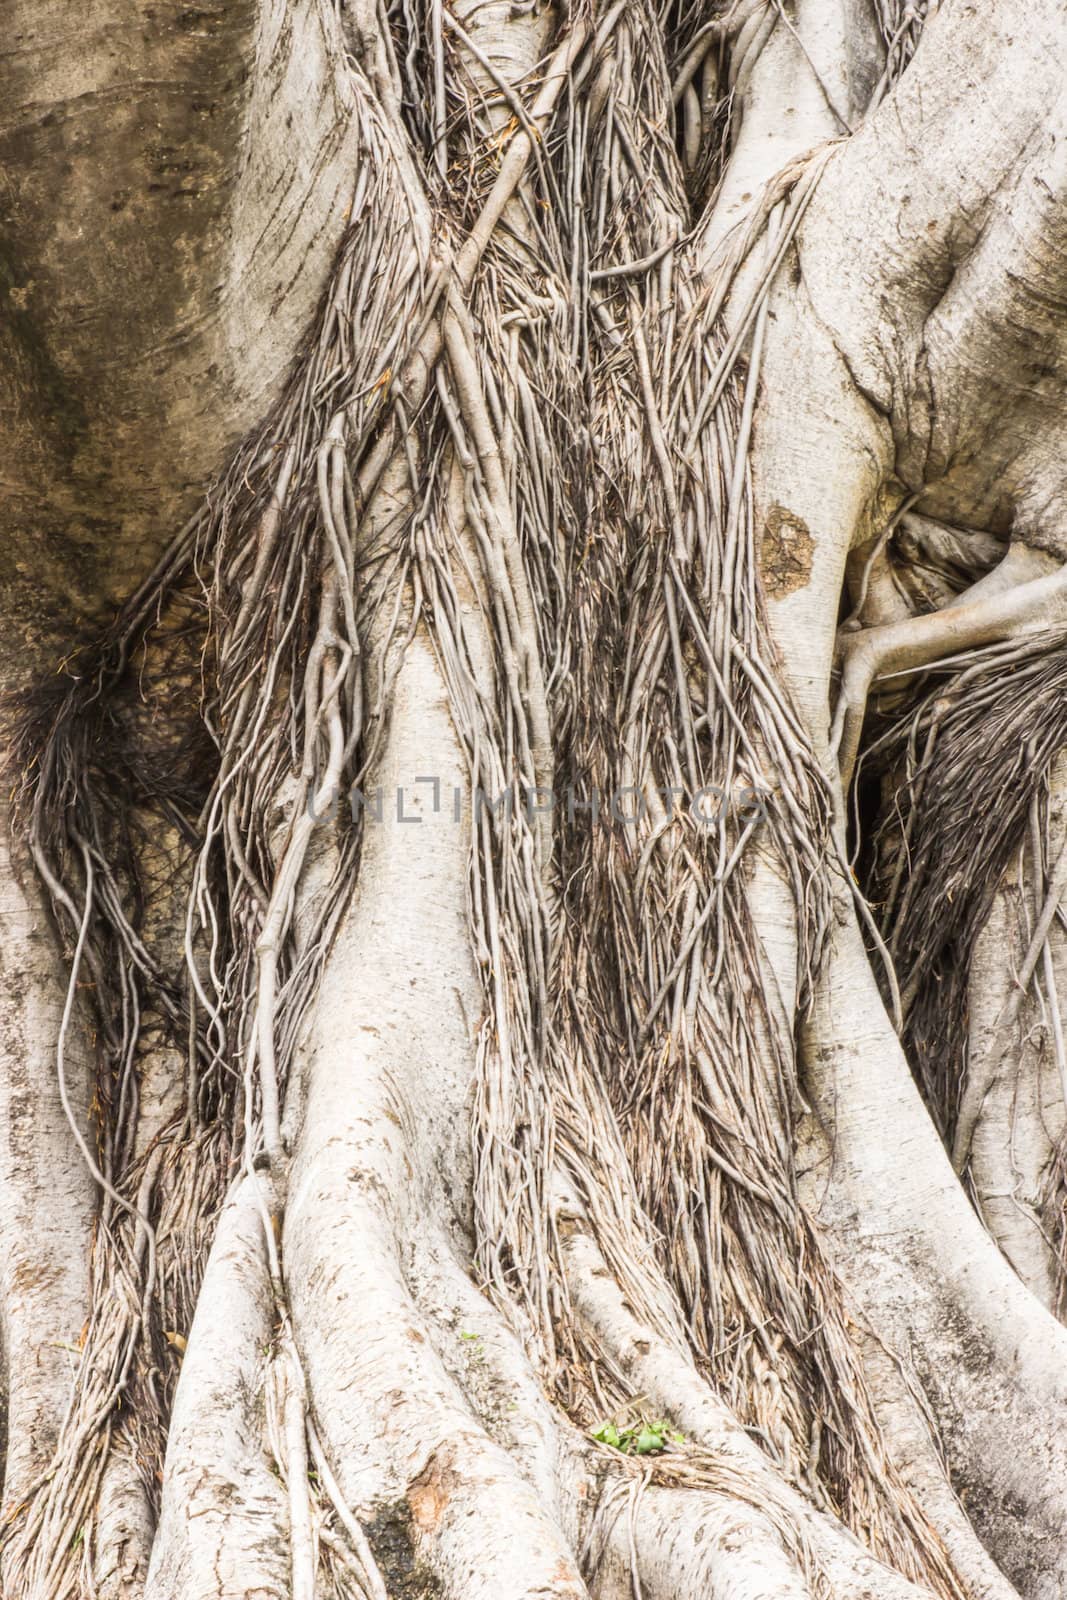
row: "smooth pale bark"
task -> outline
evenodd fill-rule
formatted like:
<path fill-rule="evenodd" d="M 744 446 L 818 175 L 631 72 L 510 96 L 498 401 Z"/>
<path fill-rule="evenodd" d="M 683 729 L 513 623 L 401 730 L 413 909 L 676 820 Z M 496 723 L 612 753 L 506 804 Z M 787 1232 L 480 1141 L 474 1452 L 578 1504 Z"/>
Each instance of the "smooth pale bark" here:
<path fill-rule="evenodd" d="M 732 67 L 734 89 L 741 101 L 728 166 L 704 237 L 708 256 L 734 232 L 741 233 L 765 185 L 795 158 L 844 135 L 865 104 L 880 55 L 873 21 L 844 0 L 801 0 L 785 14 L 772 7 L 753 6 L 737 38 Z"/>
<path fill-rule="evenodd" d="M 634 1490 L 620 1497 L 608 1545 L 590 1587 L 594 1600 L 629 1600 L 635 1591 L 652 1595 L 699 1595 L 707 1600 L 812 1600 L 814 1590 L 800 1567 L 765 1516 L 729 1496 L 700 1495 L 653 1486 L 640 1493 Z"/>
<path fill-rule="evenodd" d="M 1010 1273 L 966 1201 L 920 1100 L 881 1001 L 848 899 L 840 908 L 831 966 L 805 1040 L 806 1090 L 812 1095 L 833 1156 L 810 1190 L 843 1276 L 877 1327 L 920 1371 L 944 1437 L 955 1482 L 995 1559 L 1027 1594 L 1055 1593 L 1065 1555 L 1060 1535 L 1067 1491 L 1067 1459 L 1060 1459 L 1056 1419 L 1067 1398 L 1058 1369 L 1064 1335 Z M 797 524 L 812 529 L 806 575 L 763 545 L 771 624 L 788 684 L 820 748 L 826 749 L 836 607 L 849 543 L 865 534 L 888 461 L 887 430 L 881 418 L 857 396 L 840 355 L 804 308 L 803 286 L 784 284 L 775 301 L 775 335 L 768 342 L 755 462 L 761 521 L 772 529 L 771 507 L 785 507 Z M 756 888 L 758 922 L 785 996 L 793 994 L 787 911 L 767 881 Z M 801 359 L 811 380 L 802 397 L 790 396 L 785 375 Z M 789 576 L 775 594 L 775 569 Z"/>
<path fill-rule="evenodd" d="M 274 1318 L 264 1236 L 265 1193 L 256 1194 L 257 1179 L 244 1179 L 226 1204 L 211 1252 L 185 1354 L 169 1428 L 162 1506 L 145 1593 L 146 1600 L 281 1600 L 289 1594 L 288 1502 L 267 1449 L 265 1419 L 267 1374 L 271 1356 Z"/>
<path fill-rule="evenodd" d="M 293 1315 L 326 1452 L 349 1504 L 384 1516 L 390 1501 L 410 1528 L 415 1550 L 431 1563 L 449 1596 L 581 1596 L 586 1592 L 563 1534 L 502 1447 L 482 1429 L 428 1339 L 402 1271 L 397 1239 L 465 1207 L 471 1174 L 467 1122 L 474 1067 L 474 1033 L 482 1002 L 470 947 L 462 888 L 467 873 L 468 828 L 453 819 L 452 790 L 465 795 L 464 768 L 433 654 L 421 632 L 411 643 L 398 681 L 389 739 L 376 779 L 384 788 L 383 820 L 368 824 L 357 891 L 336 940 L 309 1043 L 306 1102 L 295 1146 L 283 1243 Z M 442 808 L 434 815 L 432 785 L 415 782 L 421 775 L 441 780 Z"/>
<path fill-rule="evenodd" d="M 800 231 L 799 266 L 816 321 L 840 354 L 858 391 L 892 430 L 894 472 L 906 488 L 923 491 L 917 510 L 955 525 L 1007 532 L 1062 554 L 1064 394 L 1067 386 L 1067 331 L 1059 309 L 1067 279 L 1064 246 L 1064 13 L 1052 0 L 1026 5 L 1008 0 L 992 8 L 944 5 L 929 21 L 912 66 L 876 114 L 832 158 Z"/>
<path fill-rule="evenodd" d="M 68 1397 L 87 1311 L 87 1260 L 96 1195 L 88 1170 L 78 1154 L 59 1094 L 55 1049 L 67 983 L 41 893 L 27 862 L 13 863 L 8 846 L 8 817 L 0 816 L 0 908 L 3 930 L 0 955 L 0 1144 L 3 1153 L 3 1181 L 0 1185 L 0 1324 L 2 1328 L 5 1395 L 4 1515 L 10 1514 L 49 1465 Z M 66 1066 L 71 1107 L 84 1130 L 90 1095 L 90 1062 L 83 1032 L 73 1030 Z"/>
<path fill-rule="evenodd" d="M 947 6 L 925 35 L 913 68 L 879 112 L 830 162 L 772 305 L 753 458 L 771 622 L 789 686 L 822 750 L 826 740 L 837 601 L 848 551 L 878 531 L 893 474 L 924 493 L 917 510 L 980 527 L 1008 514 L 1022 538 L 1050 538 L 1035 508 L 1054 504 L 1041 487 L 1053 469 L 1063 390 L 1059 340 L 1042 346 L 1048 381 L 1033 390 L 1016 313 L 1022 298 L 1037 303 L 1063 272 L 1054 229 L 1059 157 L 1051 139 L 1033 129 L 1055 124 L 1062 15 L 1056 7 L 1001 8 L 993 16 Z M 982 1535 L 1009 1575 L 1031 1595 L 1060 1592 L 1067 1479 L 1062 1453 L 1065 1337 L 1006 1268 L 965 1199 L 921 1105 L 885 1012 L 846 895 L 829 972 L 805 1037 L 806 1079 L 829 1143 L 826 1166 L 810 1188 L 843 1273 L 878 1328 L 914 1362 L 933 1402 L 957 1483 Z M 788 986 L 787 951 L 771 906 L 765 941 Z M 1057 413 L 1049 434 L 1036 424 L 1039 405 Z M 1023 424 L 1008 392 L 1025 393 Z M 975 120 L 992 103 L 990 123 Z M 800 393 L 790 376 L 806 373 Z"/>
<path fill-rule="evenodd" d="M 1067 1066 L 1062 1049 L 1061 997 L 1067 992 L 1067 946 L 1061 920 L 1054 918 L 1035 974 L 1041 998 L 1018 995 L 1019 975 L 1037 924 L 1054 889 L 1056 864 L 1067 844 L 1067 762 L 1061 752 L 1050 765 L 1048 783 L 1047 865 L 1036 883 L 1032 833 L 996 893 L 988 919 L 970 958 L 967 1077 L 975 1077 L 985 1091 L 971 1135 L 969 1174 L 981 1216 L 1018 1275 L 1047 1307 L 1056 1307 L 1058 1297 L 1057 1267 L 1042 1212 L 1050 1179 L 1054 1179 L 1064 1136 Z"/>
<path fill-rule="evenodd" d="M 1043 1304 L 1052 1309 L 1057 1299 L 1057 1272 L 1040 1214 L 1050 1167 L 1064 1129 L 1063 1093 L 1053 1047 L 1047 1007 L 1025 1003 L 1006 1052 L 998 1036 L 1002 1016 L 1013 995 L 1013 974 L 1022 958 L 1026 943 L 1020 937 L 1026 909 L 1019 883 L 1003 884 L 972 953 L 969 987 L 968 1056 L 976 1071 L 992 1045 L 997 1061 L 971 1137 L 969 1172 L 980 1215 L 1013 1269 Z M 1056 969 L 1065 977 L 1061 931 L 1057 927 L 1050 936 Z"/>
<path fill-rule="evenodd" d="M 809 1191 L 841 1270 L 880 1335 L 909 1358 L 922 1380 L 938 1421 L 954 1481 L 982 1539 L 1021 1592 L 1044 1597 L 1059 1594 L 1067 1572 L 1063 1530 L 1067 1517 L 1067 1332 L 1021 1284 L 970 1207 L 925 1111 L 883 1008 L 858 929 L 844 911 L 830 966 L 803 1041 L 808 1083 L 827 1139 L 825 1164 L 809 1176 Z"/>
<path fill-rule="evenodd" d="M 970 1519 L 946 1473 L 945 1461 L 926 1404 L 916 1392 L 918 1363 L 911 1361 L 911 1329 L 899 1317 L 890 1333 L 884 1324 L 880 1299 L 869 1301 L 872 1331 L 856 1330 L 875 1413 L 896 1466 L 940 1536 L 958 1572 L 976 1596 L 1005 1600 L 1014 1591 L 976 1535 Z M 749 882 L 749 896 L 764 955 L 786 1013 L 795 1009 L 797 957 L 795 918 L 791 915 L 780 863 L 768 851 L 757 852 Z M 835 1094 L 832 1076 L 822 1076 L 820 1089 L 797 1131 L 797 1162 L 803 1195 L 824 1226 L 829 1220 L 819 1211 L 826 1197 L 835 1123 L 827 1118 L 827 1098 Z M 851 1234 L 847 1226 L 832 1241 L 838 1269 L 846 1285 L 863 1299 L 863 1263 L 855 1279 Z M 800 1084 L 805 1096 L 813 1090 L 802 1059 Z M 879 1023 L 896 1044 L 878 996 Z M 847 925 L 854 914 L 850 907 L 840 908 L 841 922 Z M 902 1369 L 901 1356 L 909 1359 Z"/>
<path fill-rule="evenodd" d="M 136 1463 L 125 1441 L 114 1443 L 99 1490 L 97 1510 L 96 1547 L 99 1552 L 96 1575 L 100 1600 L 130 1600 L 144 1591 L 155 1532 L 155 1521 L 145 1488 L 137 1472 Z"/>
<path fill-rule="evenodd" d="M 564 1532 L 571 1549 L 579 1548 L 583 1507 L 592 1486 L 588 1446 L 576 1428 L 566 1423 L 550 1402 L 519 1337 L 473 1281 L 465 1264 L 471 1248 L 464 1232 L 454 1224 L 450 1232 L 442 1223 L 409 1231 L 399 1252 L 404 1278 L 423 1319 L 422 1324 L 441 1363 L 486 1432 L 507 1450 L 548 1513 Z"/>

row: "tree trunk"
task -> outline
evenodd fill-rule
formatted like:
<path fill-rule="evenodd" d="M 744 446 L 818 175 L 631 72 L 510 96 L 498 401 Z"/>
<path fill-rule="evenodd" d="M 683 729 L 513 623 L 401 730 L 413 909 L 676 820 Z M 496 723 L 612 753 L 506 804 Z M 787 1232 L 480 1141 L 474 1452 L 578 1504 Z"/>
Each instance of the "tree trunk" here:
<path fill-rule="evenodd" d="M 71 22 L 16 4 L 6 65 L 2 468 L 11 534 L 3 584 L 7 761 L 0 1282 L 5 1424 L 0 1574 L 12 1597 L 669 1600 L 672 1596 L 1044 1600 L 1067 1587 L 1064 946 L 1067 548 L 1060 526 L 1067 347 L 1062 110 L 1067 27 L 1057 4 L 794 0 L 657 6 L 276 0 L 126 14 L 106 0 Z"/>

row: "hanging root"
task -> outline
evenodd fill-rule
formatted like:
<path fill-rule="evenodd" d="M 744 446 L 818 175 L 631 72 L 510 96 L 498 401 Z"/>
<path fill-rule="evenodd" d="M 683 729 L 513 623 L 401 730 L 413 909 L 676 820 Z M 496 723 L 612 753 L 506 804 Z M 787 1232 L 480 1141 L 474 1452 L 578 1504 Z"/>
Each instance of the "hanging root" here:
<path fill-rule="evenodd" d="M 1032 807 L 1058 749 L 1067 741 L 1067 704 L 1062 632 L 1051 630 L 1020 641 L 975 652 L 969 661 L 948 664 L 916 706 L 907 708 L 864 753 L 863 775 L 884 774 L 892 789 L 875 865 L 871 899 L 880 906 L 882 930 L 899 972 L 906 1013 L 904 1042 L 940 1131 L 950 1144 L 968 1142 L 958 1132 L 967 1030 L 966 980 L 974 944 L 989 915 L 996 890 L 1026 837 Z"/>
<path fill-rule="evenodd" d="M 961 1594 L 941 1547 L 884 1453 L 838 1284 L 799 1198 L 792 1152 L 798 1093 L 792 1036 L 748 909 L 749 850 L 756 835 L 780 865 L 796 921 L 800 1006 L 815 992 L 831 928 L 830 791 L 777 681 L 756 572 L 748 459 L 769 290 L 828 152 L 781 178 L 743 241 L 758 270 L 739 318 L 722 321 L 730 279 L 705 283 L 672 130 L 671 69 L 656 16 L 622 4 L 523 32 L 525 59 L 499 59 L 483 16 L 406 7 L 402 61 L 361 8 L 351 20 L 360 159 L 349 234 L 284 394 L 99 648 L 24 729 L 22 824 L 63 936 L 91 976 L 100 1023 L 100 1139 L 86 1151 L 105 1199 L 93 1261 L 92 1316 L 57 1457 L 6 1537 L 8 1570 L 35 1596 L 76 1593 L 79 1560 L 70 1545 L 121 1432 L 159 1526 L 149 1593 L 196 1593 L 189 1571 L 254 1571 L 304 1600 L 324 1570 L 336 1592 L 380 1595 L 366 1521 L 384 1494 L 404 1504 L 411 1542 L 449 1594 L 582 1596 L 578 1528 L 565 1529 L 483 1425 L 431 1343 L 404 1272 L 405 1113 L 388 1084 L 401 1068 L 374 1034 L 390 1004 L 424 1072 L 429 1142 L 416 1181 L 457 1168 L 473 1192 L 441 1226 L 465 1237 L 492 1307 L 567 1414 L 566 1437 L 639 1400 L 638 1380 L 583 1312 L 552 1196 L 567 1192 L 631 1314 L 757 1439 L 732 1473 L 700 1447 L 644 1477 L 622 1466 L 628 1548 L 632 1583 L 655 1597 L 684 1581 L 761 1592 L 737 1536 L 754 1538 L 779 1593 L 803 1595 L 815 1580 L 799 1525 L 802 1498 L 858 1532 L 878 1559 L 943 1597 Z M 429 848 L 431 895 L 405 863 L 402 829 L 373 822 L 375 785 L 418 785 L 441 808 L 433 749 L 466 787 L 465 829 Z M 151 750 L 136 771 L 138 813 L 108 752 L 141 748 L 155 720 L 182 727 L 165 686 L 194 678 L 202 714 L 172 759 L 211 773 L 205 789 L 177 785 Z M 203 1448 L 230 1479 L 233 1507 L 199 1523 L 194 1466 Z M 702 65 L 701 149 L 729 122 L 714 74 Z M 146 1136 L 138 1096 L 164 1061 L 177 1085 Z M 735 94 L 774 9 L 753 7 L 740 26 Z M 352 945 L 344 922 L 358 868 L 373 938 Z M 213 1354 L 211 1303 L 227 1307 L 242 1348 Z M 705 1559 L 681 1489 L 743 1502 L 699 1501 L 713 1536 Z M 681 23 L 672 75 L 689 96 L 696 36 Z M 472 1171 L 456 1142 L 474 1062 Z M 165 1466 L 159 1462 L 179 1352 L 189 1339 Z M 790 1486 L 788 1495 L 757 1515 L 749 1480 Z M 303 1054 L 315 1000 L 336 1034 Z M 435 937 L 443 918 L 464 954 L 450 965 Z M 240 1174 L 202 1282 L 206 1249 L 231 1183 Z M 909 1584 L 878 1566 L 879 1593 L 903 1595 Z M 401 90 L 425 69 L 433 104 Z M 254 1426 L 253 1397 L 263 1396 L 270 1452 Z M 457 1093 L 433 1110 L 440 1077 Z"/>
<path fill-rule="evenodd" d="M 1024 1277 L 1050 1306 L 1062 1292 L 1063 1268 L 1056 1246 L 1065 1170 L 1055 1140 L 1067 1094 L 1067 1056 L 1061 1048 L 1052 932 L 1061 915 L 1065 862 L 1061 843 L 1052 844 L 1049 794 L 1058 752 L 1067 740 L 1067 702 L 1063 694 L 1062 631 L 1052 628 L 1015 641 L 977 650 L 937 667 L 937 680 L 917 702 L 897 711 L 865 752 L 860 770 L 864 783 L 877 777 L 884 795 L 882 817 L 869 857 L 869 891 L 899 974 L 904 1008 L 903 1042 L 934 1121 L 994 1232 Z M 1020 1034 L 1030 1034 L 1030 1005 L 1037 1000 L 1035 1091 L 1053 1102 L 1036 1114 L 1041 1131 L 1023 1148 L 1012 1133 L 1010 1158 L 1002 1151 L 1007 1127 L 1016 1127 L 1028 1091 L 1008 1063 L 1020 1061 Z M 983 964 L 991 936 L 1000 962 L 1014 937 L 1011 926 L 1018 908 L 1024 913 L 1009 987 L 996 998 Z M 977 1162 L 973 1148 L 976 1132 L 992 1115 Z M 1047 1076 L 1040 1065 L 1043 1036 L 1051 1059 Z"/>

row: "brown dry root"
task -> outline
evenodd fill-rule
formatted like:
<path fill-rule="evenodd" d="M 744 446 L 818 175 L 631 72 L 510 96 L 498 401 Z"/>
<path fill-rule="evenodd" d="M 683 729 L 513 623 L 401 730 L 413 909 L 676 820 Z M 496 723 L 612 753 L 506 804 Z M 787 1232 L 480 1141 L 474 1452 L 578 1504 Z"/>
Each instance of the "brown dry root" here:
<path fill-rule="evenodd" d="M 875 839 L 869 891 L 881 909 L 881 926 L 899 971 L 906 1015 L 904 1040 L 940 1132 L 951 1141 L 956 1119 L 966 1036 L 966 979 L 974 944 L 992 909 L 993 897 L 1029 839 L 1031 814 L 1067 734 L 1067 701 L 1062 632 L 1053 630 L 1016 645 L 976 652 L 971 664 L 940 673 L 915 706 L 907 706 L 864 752 L 862 772 L 889 787 L 888 811 Z M 1055 856 L 1043 849 L 1049 868 Z"/>

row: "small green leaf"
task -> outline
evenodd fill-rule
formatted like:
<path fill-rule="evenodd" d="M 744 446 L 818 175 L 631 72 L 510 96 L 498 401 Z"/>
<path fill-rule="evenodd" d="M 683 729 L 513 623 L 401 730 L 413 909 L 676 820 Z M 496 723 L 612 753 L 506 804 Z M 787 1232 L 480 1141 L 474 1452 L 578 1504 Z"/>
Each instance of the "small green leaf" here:
<path fill-rule="evenodd" d="M 659 1452 L 664 1448 L 664 1437 L 662 1433 L 654 1428 L 646 1426 L 639 1431 L 634 1442 L 634 1450 L 637 1455 L 644 1455 Z"/>
<path fill-rule="evenodd" d="M 593 1439 L 619 1449 L 621 1442 L 619 1431 L 612 1422 L 607 1422 L 593 1432 Z"/>

